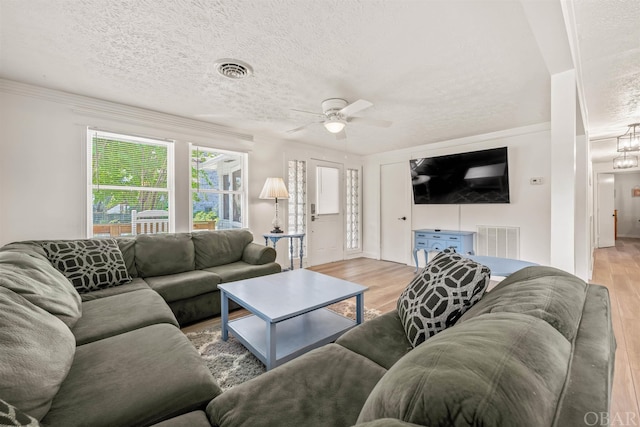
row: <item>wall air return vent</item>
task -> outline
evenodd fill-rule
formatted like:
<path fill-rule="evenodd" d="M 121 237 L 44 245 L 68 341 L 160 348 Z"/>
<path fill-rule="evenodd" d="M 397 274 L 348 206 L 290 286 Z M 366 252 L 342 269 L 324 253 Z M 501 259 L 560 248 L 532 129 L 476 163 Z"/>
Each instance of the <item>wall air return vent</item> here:
<path fill-rule="evenodd" d="M 218 73 L 223 76 L 230 79 L 237 80 L 243 79 L 253 74 L 253 68 L 247 63 L 243 61 L 234 59 L 225 58 L 217 60 L 214 64 Z"/>

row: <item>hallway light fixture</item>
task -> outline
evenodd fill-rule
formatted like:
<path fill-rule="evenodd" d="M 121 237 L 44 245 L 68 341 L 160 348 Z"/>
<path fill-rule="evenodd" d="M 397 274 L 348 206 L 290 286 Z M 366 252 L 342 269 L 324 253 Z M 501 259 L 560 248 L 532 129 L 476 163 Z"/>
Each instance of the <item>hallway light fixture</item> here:
<path fill-rule="evenodd" d="M 638 166 L 638 156 L 628 156 L 625 151 L 624 155 L 614 158 L 613 163 L 613 169 L 624 169 L 636 167 Z"/>
<path fill-rule="evenodd" d="M 640 151 L 640 132 L 635 128 L 640 127 L 640 123 L 636 123 L 628 125 L 629 128 L 626 133 L 618 137 L 617 138 L 617 152 L 625 152 Z"/>
<path fill-rule="evenodd" d="M 282 178 L 278 177 L 268 177 L 259 196 L 260 199 L 275 199 L 275 215 L 272 224 L 274 228 L 270 233 L 283 233 L 279 217 L 278 202 L 279 197 L 289 199 L 289 194 Z"/>

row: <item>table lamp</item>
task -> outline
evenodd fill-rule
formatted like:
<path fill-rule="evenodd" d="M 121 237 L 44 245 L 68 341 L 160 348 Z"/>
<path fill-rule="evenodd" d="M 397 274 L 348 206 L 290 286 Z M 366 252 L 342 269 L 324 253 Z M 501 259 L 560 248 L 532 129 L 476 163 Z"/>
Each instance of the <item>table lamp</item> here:
<path fill-rule="evenodd" d="M 284 182 L 282 178 L 276 177 L 268 177 L 259 196 L 260 199 L 275 199 L 275 215 L 272 224 L 274 228 L 270 233 L 283 233 L 279 217 L 278 202 L 278 198 L 290 198 Z"/>

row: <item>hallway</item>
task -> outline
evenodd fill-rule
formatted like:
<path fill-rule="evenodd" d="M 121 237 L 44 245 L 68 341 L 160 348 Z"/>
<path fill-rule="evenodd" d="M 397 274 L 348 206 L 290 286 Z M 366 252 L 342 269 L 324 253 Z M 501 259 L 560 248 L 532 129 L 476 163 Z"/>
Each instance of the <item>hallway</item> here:
<path fill-rule="evenodd" d="M 612 402 L 610 412 L 611 425 L 640 425 L 640 290 L 640 239 L 618 238 L 615 247 L 596 249 L 593 276 L 591 283 L 604 285 L 609 289 L 611 298 L 613 325 L 617 343 Z"/>

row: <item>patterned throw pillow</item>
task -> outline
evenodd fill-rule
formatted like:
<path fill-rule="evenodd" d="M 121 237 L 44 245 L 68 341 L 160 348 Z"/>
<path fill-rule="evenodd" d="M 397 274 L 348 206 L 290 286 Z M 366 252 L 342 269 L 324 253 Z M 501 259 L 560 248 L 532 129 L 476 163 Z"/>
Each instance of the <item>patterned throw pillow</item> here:
<path fill-rule="evenodd" d="M 117 286 L 128 282 L 132 280 L 128 272 L 121 252 L 115 239 L 89 239 L 87 240 L 53 241 L 45 241 L 42 245 L 51 263 L 69 279 L 80 294 L 100 289 Z"/>
<path fill-rule="evenodd" d="M 40 426 L 39 422 L 32 417 L 22 412 L 10 404 L 1 399 L 0 400 L 0 427 L 14 427 L 18 426 L 31 427 L 35 427 Z"/>
<path fill-rule="evenodd" d="M 481 299 L 489 283 L 490 271 L 487 267 L 446 249 L 434 257 L 420 273 L 416 276 L 399 297 L 397 304 L 398 313 L 409 341 L 415 347 L 434 335 L 452 325 L 474 304 Z"/>

